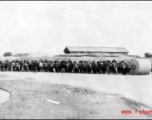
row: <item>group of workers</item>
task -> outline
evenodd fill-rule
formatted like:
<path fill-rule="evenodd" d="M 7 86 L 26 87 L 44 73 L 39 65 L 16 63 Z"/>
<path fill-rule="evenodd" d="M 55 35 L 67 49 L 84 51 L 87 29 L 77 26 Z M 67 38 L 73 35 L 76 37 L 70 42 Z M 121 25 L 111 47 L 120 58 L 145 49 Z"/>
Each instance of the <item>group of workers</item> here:
<path fill-rule="evenodd" d="M 129 72 L 131 68 L 128 63 L 124 61 L 120 61 L 118 62 L 115 60 L 109 61 L 111 60 L 100 61 L 81 60 L 77 62 L 75 61 L 69 60 L 65 60 L 57 61 L 59 60 L 54 61 L 44 60 L 15 60 L 11 61 L 5 60 L 7 61 L 0 61 L 0 71 L 19 71 L 36 72 L 50 72 L 73 73 L 80 73 L 105 74 L 129 74 Z"/>

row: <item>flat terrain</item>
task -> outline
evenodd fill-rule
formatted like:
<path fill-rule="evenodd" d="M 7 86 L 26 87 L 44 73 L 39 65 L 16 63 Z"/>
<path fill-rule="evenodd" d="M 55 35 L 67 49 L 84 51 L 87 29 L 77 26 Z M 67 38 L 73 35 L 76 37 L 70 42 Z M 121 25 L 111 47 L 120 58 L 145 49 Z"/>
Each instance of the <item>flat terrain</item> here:
<path fill-rule="evenodd" d="M 152 75 L 139 76 L 135 76 L 127 75 L 128 76 L 120 75 L 111 75 L 89 74 L 79 74 L 57 73 L 42 73 L 20 72 L 0 72 L 0 88 L 7 90 L 11 93 L 9 100 L 4 103 L 0 104 L 0 119 L 8 119 L 35 118 L 43 118 L 41 119 L 54 118 L 76 119 L 85 118 L 134 118 L 138 119 L 145 118 L 152 118 L 152 114 L 131 114 L 125 115 L 121 113 L 121 110 L 133 110 L 131 111 L 140 110 L 152 110 L 152 101 L 151 103 L 152 95 Z"/>

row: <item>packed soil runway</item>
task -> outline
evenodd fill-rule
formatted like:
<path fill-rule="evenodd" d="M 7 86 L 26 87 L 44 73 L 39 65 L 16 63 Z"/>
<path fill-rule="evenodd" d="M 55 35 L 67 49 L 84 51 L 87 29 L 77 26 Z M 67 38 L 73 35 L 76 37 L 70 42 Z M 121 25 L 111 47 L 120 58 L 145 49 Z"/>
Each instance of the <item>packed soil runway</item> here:
<path fill-rule="evenodd" d="M 37 118 L 47 119 L 52 118 L 77 119 L 86 118 L 129 118 L 152 118 L 152 114 L 122 114 L 120 110 L 132 110 L 132 111 L 144 109 L 147 110 L 152 110 L 152 105 L 151 101 L 152 97 L 152 75 L 135 76 L 127 75 L 112 75 L 90 74 L 81 74 L 59 73 L 42 73 L 20 72 L 0 72 L 0 88 L 7 90 L 11 93 L 10 98 L 5 102 L 0 105 L 0 119 L 8 118 L 11 119 L 15 119 L 28 118 L 32 119 Z"/>

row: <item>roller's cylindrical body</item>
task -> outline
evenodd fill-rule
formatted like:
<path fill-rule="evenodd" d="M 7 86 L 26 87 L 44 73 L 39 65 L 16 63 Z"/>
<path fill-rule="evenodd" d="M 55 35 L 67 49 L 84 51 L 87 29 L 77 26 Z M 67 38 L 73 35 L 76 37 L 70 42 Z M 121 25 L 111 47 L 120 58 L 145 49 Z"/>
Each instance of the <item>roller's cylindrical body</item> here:
<path fill-rule="evenodd" d="M 130 63 L 132 64 L 130 65 L 135 67 L 134 68 L 130 70 L 130 74 L 135 75 L 145 75 L 150 74 L 151 68 L 151 62 L 149 60 L 145 59 L 132 59 Z"/>

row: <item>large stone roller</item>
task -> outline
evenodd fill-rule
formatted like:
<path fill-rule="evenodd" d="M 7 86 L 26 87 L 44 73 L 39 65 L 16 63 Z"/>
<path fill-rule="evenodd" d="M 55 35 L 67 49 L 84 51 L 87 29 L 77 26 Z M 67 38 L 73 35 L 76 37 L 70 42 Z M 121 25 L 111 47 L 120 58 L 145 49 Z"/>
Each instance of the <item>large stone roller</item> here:
<path fill-rule="evenodd" d="M 152 64 L 151 64 L 150 60 L 146 59 L 131 59 L 130 63 L 131 67 L 130 74 L 133 75 L 146 75 L 150 74 L 152 68 Z"/>

